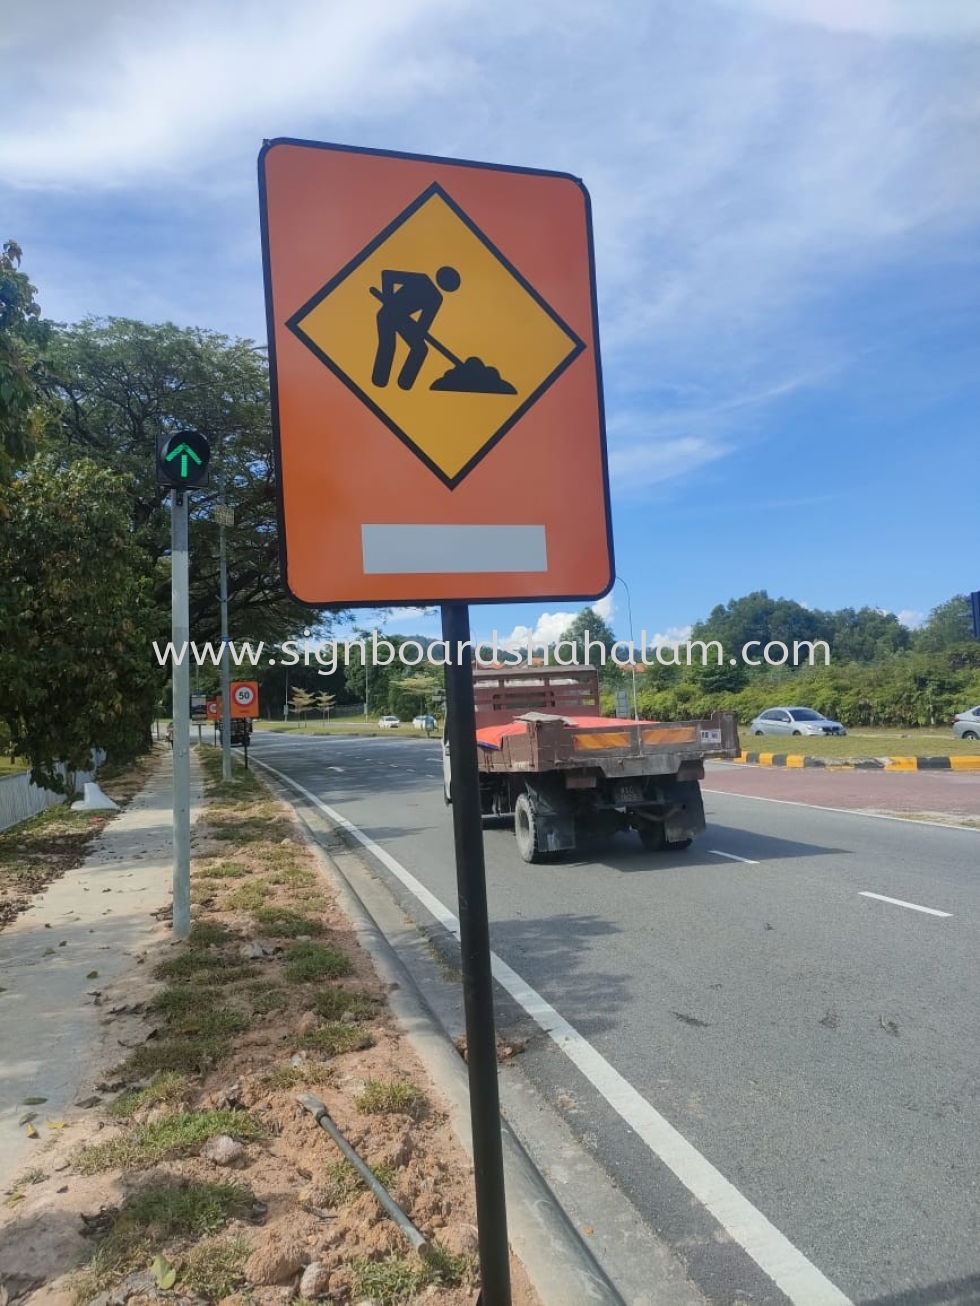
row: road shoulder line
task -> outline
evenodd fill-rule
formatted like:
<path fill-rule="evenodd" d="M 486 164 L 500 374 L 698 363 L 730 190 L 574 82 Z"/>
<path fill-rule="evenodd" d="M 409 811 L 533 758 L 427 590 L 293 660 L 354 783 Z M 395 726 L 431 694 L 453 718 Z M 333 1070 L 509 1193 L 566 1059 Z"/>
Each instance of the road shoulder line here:
<path fill-rule="evenodd" d="M 796 1306 L 853 1306 L 849 1299 L 706 1159 L 535 990 L 496 954 L 492 954 L 493 976 L 568 1057 L 636 1134 Z M 394 874 L 458 940 L 460 927 L 455 916 L 399 862 L 353 824 L 292 779 L 263 762 L 263 766 L 312 803 L 339 827 L 345 830 Z"/>

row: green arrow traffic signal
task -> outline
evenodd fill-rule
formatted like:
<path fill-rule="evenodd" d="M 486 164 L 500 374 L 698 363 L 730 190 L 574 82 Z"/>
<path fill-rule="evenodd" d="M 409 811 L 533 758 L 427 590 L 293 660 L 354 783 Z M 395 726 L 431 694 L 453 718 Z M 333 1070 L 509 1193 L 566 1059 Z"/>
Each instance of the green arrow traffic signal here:
<path fill-rule="evenodd" d="M 202 466 L 202 460 L 187 443 L 183 442 L 165 455 L 165 461 L 169 463 L 179 456 L 181 457 L 180 476 L 182 481 L 187 481 L 189 464 L 188 459 L 192 459 L 198 466 Z"/>
<path fill-rule="evenodd" d="M 206 438 L 192 429 L 159 436 L 157 446 L 157 479 L 159 484 L 180 490 L 208 485 L 208 466 L 210 459 L 210 446 Z"/>

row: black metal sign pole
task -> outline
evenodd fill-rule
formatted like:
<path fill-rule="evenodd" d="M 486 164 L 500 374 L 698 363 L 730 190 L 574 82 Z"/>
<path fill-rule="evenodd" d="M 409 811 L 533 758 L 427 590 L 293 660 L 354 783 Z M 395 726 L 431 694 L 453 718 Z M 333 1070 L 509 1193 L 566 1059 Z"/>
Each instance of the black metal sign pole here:
<path fill-rule="evenodd" d="M 460 603 L 442 604 L 442 632 L 449 649 L 446 669 L 447 731 L 450 752 L 452 801 L 459 907 L 462 970 L 482 1291 L 481 1306 L 511 1306 L 511 1295 L 496 1054 L 488 912 L 478 768 L 475 735 L 475 713 L 468 605 Z"/>

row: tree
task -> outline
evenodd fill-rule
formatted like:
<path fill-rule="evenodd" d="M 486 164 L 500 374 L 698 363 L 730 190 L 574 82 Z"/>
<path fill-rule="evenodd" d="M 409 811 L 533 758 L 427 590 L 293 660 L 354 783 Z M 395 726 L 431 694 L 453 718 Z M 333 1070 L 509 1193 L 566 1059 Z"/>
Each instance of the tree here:
<path fill-rule="evenodd" d="M 576 664 L 600 666 L 613 665 L 609 656 L 616 641 L 616 636 L 606 621 L 591 606 L 583 609 L 562 632 L 556 642 L 555 649 L 563 662 L 571 662 L 569 644 L 573 645 Z M 586 639 L 588 635 L 588 653 L 586 653 Z"/>
<path fill-rule="evenodd" d="M 267 361 L 255 343 L 202 330 L 111 318 L 86 320 L 57 334 L 51 350 L 61 408 L 58 447 L 67 461 L 84 456 L 131 477 L 129 507 L 135 538 L 154 563 L 166 556 L 171 542 L 167 492 L 156 484 L 155 453 L 157 436 L 191 428 L 205 435 L 212 444 L 211 487 L 192 494 L 190 624 L 195 639 L 219 638 L 218 528 L 212 510 L 222 496 L 235 512 L 235 525 L 226 531 L 230 636 L 273 641 L 313 623 L 313 614 L 286 597 L 279 574 L 278 537 L 272 459 L 271 414 Z M 169 574 L 161 570 L 155 594 L 162 609 L 169 609 Z"/>
<path fill-rule="evenodd" d="M 314 706 L 315 698 L 311 692 L 305 689 L 297 687 L 293 689 L 289 702 L 289 706 L 291 711 L 302 716 Z"/>
<path fill-rule="evenodd" d="M 55 769 L 60 761 L 71 771 L 85 767 L 93 747 L 120 759 L 134 755 L 147 746 L 159 683 L 148 652 L 153 616 L 151 569 L 145 554 L 133 543 L 127 509 L 131 486 L 84 459 L 67 468 L 42 455 L 18 477 L 0 487 L 0 515 L 5 523 L 0 535 L 0 717 L 8 727 L 14 752 L 30 762 L 35 782 L 57 790 L 63 787 Z"/>
<path fill-rule="evenodd" d="M 939 653 L 973 638 L 971 602 L 967 595 L 961 593 L 932 609 L 926 622 L 916 634 L 914 642 L 917 650 L 929 653 Z"/>
<path fill-rule="evenodd" d="M 825 614 L 830 630 L 828 641 L 835 662 L 873 662 L 908 648 L 911 642 L 911 634 L 899 621 L 897 615 L 865 606 L 858 610 L 847 608 Z"/>
<path fill-rule="evenodd" d="M 421 714 L 433 705 L 434 700 L 441 697 L 444 692 L 439 676 L 431 673 L 419 672 L 391 681 L 390 692 L 396 710 L 408 708 L 414 715 L 416 711 Z"/>
<path fill-rule="evenodd" d="M 48 415 L 44 391 L 46 380 L 45 352 L 51 337 L 51 326 L 41 320 L 39 307 L 35 299 L 36 289 L 20 269 L 22 250 L 16 242 L 8 239 L 0 253 L 0 474 L 7 474 L 26 463 L 45 425 Z"/>
<path fill-rule="evenodd" d="M 331 693 L 321 692 L 315 696 L 315 705 L 317 709 L 321 711 L 321 720 L 328 716 L 330 711 L 336 703 L 336 695 Z"/>

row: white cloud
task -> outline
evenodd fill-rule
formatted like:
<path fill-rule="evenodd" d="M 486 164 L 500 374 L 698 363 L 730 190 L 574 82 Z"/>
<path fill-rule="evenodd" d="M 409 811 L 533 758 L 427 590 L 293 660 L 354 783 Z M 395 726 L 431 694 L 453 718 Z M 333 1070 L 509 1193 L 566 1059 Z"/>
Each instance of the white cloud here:
<path fill-rule="evenodd" d="M 739 7 L 757 9 L 780 19 L 808 24 L 842 32 L 858 32 L 884 36 L 958 37 L 980 35 L 980 9 L 974 0 L 724 0 Z"/>
<path fill-rule="evenodd" d="M 283 6 L 176 0 L 153 8 L 106 2 L 82 31 L 72 26 L 59 37 L 62 5 L 41 0 L 24 29 L 7 38 L 31 74 L 8 88 L 4 133 L 0 143 L 0 172 L 13 184 L 98 187 L 178 172 L 222 155 L 230 138 L 247 132 L 256 148 L 272 123 L 281 135 L 312 115 L 380 115 L 432 94 L 466 73 L 466 65 L 447 58 L 438 30 L 443 19 L 459 8 L 457 0 L 364 0 L 353 6 L 310 0 Z M 49 16 L 50 26 L 37 23 L 39 11 Z"/>
<path fill-rule="evenodd" d="M 109 229 L 86 292 L 90 309 L 197 321 L 204 303 L 222 329 L 260 337 L 263 329 L 255 257 L 255 154 L 263 136 L 294 135 L 565 169 L 584 177 L 592 192 L 613 473 L 617 489 L 636 495 L 729 456 L 751 440 L 770 406 L 803 385 L 820 386 L 856 351 L 848 322 L 826 308 L 882 270 L 915 268 L 955 252 L 959 237 L 980 215 L 975 159 L 980 113 L 974 33 L 980 32 L 978 0 L 701 0 L 700 4 L 637 0 L 600 7 L 588 0 L 382 0 L 303 0 L 271 7 L 256 0 L 162 0 L 152 7 L 121 0 L 35 0 L 4 17 L 0 171 L 27 233 L 55 188 L 89 195 L 114 186 L 121 206 L 163 195 L 184 255 L 161 292 L 159 272 L 133 238 L 123 265 Z M 48 286 L 80 281 L 77 233 L 67 220 L 43 275 L 30 263 L 47 308 Z"/>
<path fill-rule="evenodd" d="M 926 619 L 926 614 L 920 611 L 906 609 L 895 614 L 901 625 L 913 630 L 922 626 Z"/>

